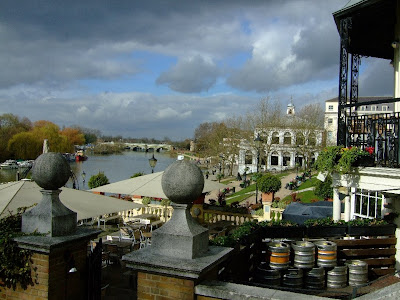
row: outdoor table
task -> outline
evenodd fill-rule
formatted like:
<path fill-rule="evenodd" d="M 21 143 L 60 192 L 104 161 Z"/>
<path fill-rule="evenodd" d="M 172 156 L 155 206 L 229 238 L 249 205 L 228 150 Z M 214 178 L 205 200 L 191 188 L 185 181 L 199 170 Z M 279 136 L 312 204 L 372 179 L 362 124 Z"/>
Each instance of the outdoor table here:
<path fill-rule="evenodd" d="M 121 257 L 122 257 L 122 255 L 130 252 L 131 250 L 132 245 L 133 241 L 129 240 L 114 241 L 108 240 L 103 243 L 106 251 L 107 249 L 107 245 L 112 244 L 118 245 L 117 246 Z"/>

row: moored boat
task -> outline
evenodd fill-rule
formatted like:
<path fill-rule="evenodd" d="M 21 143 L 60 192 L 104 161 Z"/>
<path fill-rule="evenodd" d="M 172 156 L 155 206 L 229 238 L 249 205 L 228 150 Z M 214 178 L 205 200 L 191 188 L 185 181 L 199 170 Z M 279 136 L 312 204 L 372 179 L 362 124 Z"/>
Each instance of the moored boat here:
<path fill-rule="evenodd" d="M 83 161 L 87 160 L 87 156 L 85 154 L 84 156 L 84 151 L 82 150 L 78 150 L 75 154 L 75 158 L 77 162 L 79 161 Z"/>
<path fill-rule="evenodd" d="M 23 161 L 17 162 L 18 163 L 18 167 L 21 168 L 31 168 L 33 165 L 34 160 L 27 160 Z"/>
<path fill-rule="evenodd" d="M 0 168 L 3 169 L 16 169 L 18 168 L 18 164 L 16 160 L 6 160 L 6 161 L 0 164 Z"/>

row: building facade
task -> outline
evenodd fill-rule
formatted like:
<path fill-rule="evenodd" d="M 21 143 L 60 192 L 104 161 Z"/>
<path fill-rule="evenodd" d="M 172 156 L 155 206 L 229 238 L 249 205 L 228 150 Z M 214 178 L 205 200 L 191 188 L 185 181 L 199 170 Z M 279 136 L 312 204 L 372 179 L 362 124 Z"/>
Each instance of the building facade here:
<path fill-rule="evenodd" d="M 338 117 L 338 97 L 325 101 L 325 107 L 324 126 L 326 133 L 326 145 L 337 145 Z M 392 97 L 358 97 L 358 102 L 363 105 L 360 105 L 357 110 L 357 115 L 368 115 L 384 113 L 393 113 L 395 108 L 394 103 L 390 103 L 370 104 L 371 101 L 388 99 L 392 99 Z"/>
<path fill-rule="evenodd" d="M 281 171 L 298 167 L 304 168 L 310 166 L 316 159 L 323 145 L 323 130 L 307 127 L 306 122 L 301 122 L 295 115 L 295 107 L 291 102 L 287 109 L 286 119 L 283 123 L 288 125 L 281 127 L 275 127 L 257 128 L 254 133 L 254 139 L 259 137 L 261 141 L 259 147 L 252 141 L 242 141 L 240 145 L 238 164 L 238 172 L 242 174 L 246 171 L 248 173 L 253 173 L 259 171 Z M 302 123 L 304 126 L 297 126 Z"/>

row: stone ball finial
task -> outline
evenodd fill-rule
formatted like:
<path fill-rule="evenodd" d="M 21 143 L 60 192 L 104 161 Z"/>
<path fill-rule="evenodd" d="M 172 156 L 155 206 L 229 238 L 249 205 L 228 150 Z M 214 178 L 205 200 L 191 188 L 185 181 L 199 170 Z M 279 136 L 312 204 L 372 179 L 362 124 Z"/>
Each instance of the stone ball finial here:
<path fill-rule="evenodd" d="M 35 161 L 32 170 L 32 179 L 41 187 L 46 190 L 56 190 L 60 188 L 65 185 L 69 178 L 71 174 L 71 169 L 69 164 L 63 156 L 59 153 L 50 152 L 41 154 Z"/>
<path fill-rule="evenodd" d="M 179 160 L 170 165 L 164 172 L 162 178 L 162 187 L 165 194 L 170 201 L 180 204 L 190 204 L 199 197 L 202 193 L 204 186 L 204 179 L 203 174 L 199 167 L 192 163 L 183 160 Z"/>

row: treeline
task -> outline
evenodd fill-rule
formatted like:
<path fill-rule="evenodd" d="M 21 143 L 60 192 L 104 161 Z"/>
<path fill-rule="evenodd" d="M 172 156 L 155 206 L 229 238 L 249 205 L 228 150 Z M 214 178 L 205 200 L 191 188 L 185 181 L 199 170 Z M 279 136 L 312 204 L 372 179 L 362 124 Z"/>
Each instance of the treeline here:
<path fill-rule="evenodd" d="M 41 120 L 33 123 L 27 118 L 21 118 L 12 114 L 4 114 L 0 116 L 0 162 L 9 159 L 35 159 L 43 152 L 43 141 L 47 138 L 50 151 L 63 153 L 68 152 L 74 152 L 74 145 L 80 145 L 97 142 L 98 131 L 77 127 L 67 127 L 60 129 L 59 126 L 49 121 Z"/>

